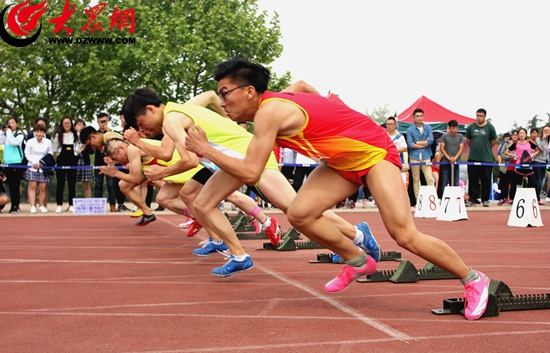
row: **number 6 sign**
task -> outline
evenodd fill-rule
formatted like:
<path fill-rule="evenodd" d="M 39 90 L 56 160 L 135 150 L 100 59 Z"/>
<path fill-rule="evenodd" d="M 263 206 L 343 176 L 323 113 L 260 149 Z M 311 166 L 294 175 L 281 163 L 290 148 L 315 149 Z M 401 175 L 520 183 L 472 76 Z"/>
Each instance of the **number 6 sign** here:
<path fill-rule="evenodd" d="M 518 188 L 516 194 L 511 210 L 507 226 L 526 227 L 536 227 L 543 226 L 538 201 L 536 197 L 536 192 L 534 188 Z"/>

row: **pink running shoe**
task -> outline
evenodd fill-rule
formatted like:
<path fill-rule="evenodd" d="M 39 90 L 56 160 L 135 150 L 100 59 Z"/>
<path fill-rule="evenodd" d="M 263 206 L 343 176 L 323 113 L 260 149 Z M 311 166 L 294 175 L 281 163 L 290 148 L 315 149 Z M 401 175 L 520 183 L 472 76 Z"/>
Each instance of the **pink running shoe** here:
<path fill-rule="evenodd" d="M 194 218 L 188 217 L 186 221 L 182 223 L 181 222 L 178 226 L 179 229 L 187 229 L 195 220 Z"/>
<path fill-rule="evenodd" d="M 273 246 L 277 246 L 280 240 L 281 236 L 281 230 L 278 225 L 276 218 L 272 217 L 269 217 L 271 221 L 271 222 L 270 226 L 265 229 L 266 234 L 270 241 Z"/>
<path fill-rule="evenodd" d="M 202 229 L 202 225 L 196 220 L 194 220 L 192 224 L 190 226 L 188 230 L 187 235 L 189 237 L 191 237 L 195 235 Z"/>
<path fill-rule="evenodd" d="M 345 265 L 341 274 L 337 277 L 332 280 L 325 285 L 325 291 L 330 293 L 334 293 L 343 291 L 348 288 L 351 283 L 359 277 L 371 274 L 376 270 L 377 266 L 376 262 L 371 256 L 367 256 L 366 266 L 360 270 L 355 267 L 349 265 Z"/>
<path fill-rule="evenodd" d="M 481 317 L 487 308 L 488 302 L 488 291 L 490 280 L 486 275 L 478 271 L 474 271 L 478 274 L 479 278 L 469 282 L 464 285 L 465 289 L 463 297 L 464 297 L 464 314 L 467 320 L 475 320 Z"/>

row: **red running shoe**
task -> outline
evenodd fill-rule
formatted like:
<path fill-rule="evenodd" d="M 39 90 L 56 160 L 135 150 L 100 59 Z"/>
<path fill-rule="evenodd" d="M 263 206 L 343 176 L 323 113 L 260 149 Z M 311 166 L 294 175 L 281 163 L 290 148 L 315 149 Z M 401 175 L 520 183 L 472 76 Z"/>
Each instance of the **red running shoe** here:
<path fill-rule="evenodd" d="M 195 220 L 194 218 L 190 217 L 188 217 L 186 221 L 182 223 L 179 224 L 178 227 L 180 230 L 185 229 L 187 229 Z"/>
<path fill-rule="evenodd" d="M 278 225 L 276 218 L 273 217 L 269 217 L 271 221 L 271 222 L 270 226 L 265 229 L 266 234 L 270 241 L 273 246 L 277 246 L 280 240 L 281 236 L 281 230 L 279 226 Z"/>
<path fill-rule="evenodd" d="M 202 225 L 196 220 L 194 220 L 192 224 L 189 227 L 187 234 L 188 237 L 191 237 L 195 235 L 202 229 Z"/>

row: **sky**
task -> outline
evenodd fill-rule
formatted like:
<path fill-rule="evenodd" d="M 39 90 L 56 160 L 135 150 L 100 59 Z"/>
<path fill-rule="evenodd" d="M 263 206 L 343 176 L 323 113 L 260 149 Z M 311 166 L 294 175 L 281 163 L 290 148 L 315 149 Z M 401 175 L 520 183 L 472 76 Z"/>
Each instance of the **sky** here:
<path fill-rule="evenodd" d="M 258 0 L 259 9 L 278 13 L 282 35 L 283 54 L 271 66 L 279 76 L 289 71 L 295 80 L 301 79 L 314 86 L 323 94 L 334 92 L 351 108 L 364 113 L 388 104 L 391 112 L 401 113 L 423 95 L 456 113 L 474 118 L 477 108 L 485 108 L 498 133 L 509 131 L 515 121 L 522 127 L 538 113 L 547 123 L 550 110 L 550 2 L 541 0 L 511 1 L 450 1 L 400 0 L 393 1 L 345 0 L 326 2 L 307 0 Z"/>

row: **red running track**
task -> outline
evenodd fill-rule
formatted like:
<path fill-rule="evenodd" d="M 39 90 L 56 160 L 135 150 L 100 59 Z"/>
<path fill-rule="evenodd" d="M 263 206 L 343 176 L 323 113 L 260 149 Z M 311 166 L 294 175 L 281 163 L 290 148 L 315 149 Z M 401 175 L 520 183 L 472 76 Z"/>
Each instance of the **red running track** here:
<path fill-rule="evenodd" d="M 441 308 L 443 299 L 463 296 L 459 280 L 422 281 L 412 284 L 374 283 L 354 283 L 344 293 L 328 294 L 323 291 L 324 284 L 340 272 L 341 265 L 307 263 L 325 250 L 303 250 L 292 252 L 257 251 L 266 240 L 244 240 L 243 244 L 256 263 L 253 270 L 227 278 L 210 276 L 210 270 L 225 263 L 218 253 L 202 259 L 190 253 L 206 235 L 203 230 L 192 239 L 176 228 L 182 217 L 161 214 L 155 223 L 139 229 L 128 216 L 64 217 L 3 217 L 0 239 L 0 352 L 328 352 L 479 352 L 488 351 L 511 352 L 549 352 L 550 310 L 503 312 L 499 316 L 470 322 L 460 315 L 438 316 L 431 314 L 431 308 Z M 550 293 L 550 233 L 547 226 L 538 228 L 515 228 L 506 226 L 508 211 L 469 212 L 470 220 L 450 223 L 426 219 L 416 219 L 419 230 L 439 237 L 453 247 L 469 265 L 505 282 L 515 294 Z M 384 251 L 398 250 L 419 269 L 427 262 L 397 247 L 386 232 L 377 213 L 341 213 L 350 222 L 368 221 Z M 396 269 L 397 262 L 381 262 L 378 269 Z M 281 213 L 275 215 L 285 230 L 290 226 Z M 550 211 L 542 211 L 543 220 L 550 223 Z"/>

